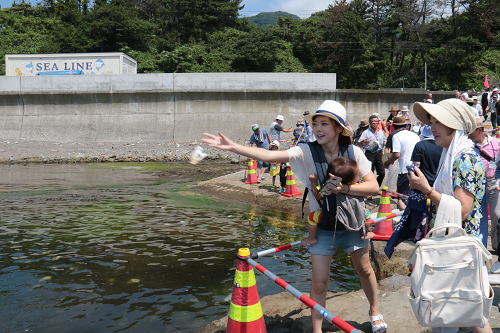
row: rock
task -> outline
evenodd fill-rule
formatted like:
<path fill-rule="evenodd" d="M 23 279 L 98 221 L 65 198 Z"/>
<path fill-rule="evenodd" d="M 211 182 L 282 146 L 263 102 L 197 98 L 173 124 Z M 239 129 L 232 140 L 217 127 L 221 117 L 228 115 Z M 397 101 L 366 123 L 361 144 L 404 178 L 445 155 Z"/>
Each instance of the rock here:
<path fill-rule="evenodd" d="M 240 162 L 240 160 L 236 158 L 232 158 L 234 159 L 231 159 L 230 163 L 233 164 L 239 164 Z"/>

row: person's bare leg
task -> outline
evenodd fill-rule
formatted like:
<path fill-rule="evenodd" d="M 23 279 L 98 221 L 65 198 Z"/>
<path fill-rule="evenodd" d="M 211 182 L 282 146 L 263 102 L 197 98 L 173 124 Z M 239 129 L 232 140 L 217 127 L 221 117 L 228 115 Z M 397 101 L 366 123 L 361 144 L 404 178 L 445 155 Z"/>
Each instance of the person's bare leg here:
<path fill-rule="evenodd" d="M 316 234 L 317 232 L 318 227 L 317 225 L 313 225 L 309 223 L 308 224 L 308 237 L 305 238 L 300 241 L 304 244 L 316 244 L 317 242 Z"/>
<path fill-rule="evenodd" d="M 370 262 L 369 256 L 368 245 L 365 248 L 357 250 L 351 253 L 352 258 L 354 267 L 360 279 L 361 284 L 364 292 L 370 304 L 370 315 L 375 316 L 380 314 L 379 309 L 377 298 L 377 284 L 376 277 Z M 375 321 L 374 324 L 377 325 L 383 323 L 380 321 Z"/>
<path fill-rule="evenodd" d="M 398 200 L 397 206 L 399 210 L 404 211 L 406 209 L 406 205 L 402 200 Z"/>
<path fill-rule="evenodd" d="M 327 293 L 330 281 L 330 271 L 331 261 L 333 256 L 317 255 L 311 254 L 313 273 L 312 283 L 310 295 L 311 299 L 315 301 L 319 304 L 324 307 L 326 306 L 326 293 Z M 311 309 L 312 317 L 313 333 L 322 333 L 322 325 L 323 317 Z"/>
<path fill-rule="evenodd" d="M 265 170 L 265 168 L 258 168 L 257 172 L 258 172 L 257 178 L 258 176 L 258 178 L 262 178 L 264 174 Z"/>
<path fill-rule="evenodd" d="M 487 324 L 484 328 L 476 327 L 471 327 L 471 330 L 475 333 L 492 333 L 492 331 L 491 327 L 489 323 L 487 323 Z"/>

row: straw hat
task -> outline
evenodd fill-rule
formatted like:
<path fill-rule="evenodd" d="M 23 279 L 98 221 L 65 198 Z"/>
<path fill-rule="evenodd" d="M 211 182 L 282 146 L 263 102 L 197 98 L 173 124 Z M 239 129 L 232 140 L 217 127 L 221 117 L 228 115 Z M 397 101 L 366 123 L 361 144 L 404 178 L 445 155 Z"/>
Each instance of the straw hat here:
<path fill-rule="evenodd" d="M 359 125 L 357 126 L 362 128 L 364 127 L 368 127 L 369 126 L 369 122 L 367 118 L 362 118 L 360 121 Z"/>
<path fill-rule="evenodd" d="M 415 103 L 413 107 L 414 112 L 417 118 L 425 124 L 430 126 L 430 117 L 431 115 L 436 118 L 439 122 L 452 129 L 463 130 L 468 134 L 472 133 L 476 128 L 476 123 L 474 114 L 472 108 L 459 99 L 452 98 L 450 99 L 446 99 L 436 104 L 421 103 L 419 102 Z"/>
<path fill-rule="evenodd" d="M 488 129 L 491 128 L 491 125 L 484 124 L 481 119 L 482 118 L 475 118 L 476 122 L 477 128 L 482 128 L 480 127 Z"/>
<path fill-rule="evenodd" d="M 409 112 L 408 106 L 403 106 L 401 110 L 401 112 Z"/>
<path fill-rule="evenodd" d="M 342 126 L 344 129 L 341 134 L 345 136 L 352 136 L 352 132 L 347 128 L 345 124 L 346 114 L 346 110 L 343 105 L 335 101 L 327 100 L 323 102 L 315 113 L 305 116 L 305 120 L 309 123 L 312 123 L 313 117 L 318 116 L 324 116 L 328 117 L 332 119 Z"/>
<path fill-rule="evenodd" d="M 304 125 L 304 123 L 303 119 L 298 119 L 297 122 L 297 126 L 300 125 Z"/>
<path fill-rule="evenodd" d="M 403 116 L 395 116 L 393 119 L 393 125 L 406 125 L 410 121 Z"/>

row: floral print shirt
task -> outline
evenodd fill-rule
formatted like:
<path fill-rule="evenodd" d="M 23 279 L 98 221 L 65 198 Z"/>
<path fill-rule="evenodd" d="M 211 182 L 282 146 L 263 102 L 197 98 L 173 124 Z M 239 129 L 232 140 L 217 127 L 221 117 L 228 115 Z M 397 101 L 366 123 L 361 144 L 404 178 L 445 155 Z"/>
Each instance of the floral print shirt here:
<path fill-rule="evenodd" d="M 486 193 L 486 177 L 485 168 L 481 158 L 477 155 L 473 149 L 465 149 L 455 160 L 453 166 L 453 182 L 454 188 L 458 186 L 474 195 L 474 200 L 471 212 L 470 214 L 463 223 L 463 227 L 467 234 L 478 238 L 487 237 L 487 235 L 480 235 L 480 221 L 482 217 L 481 203 Z M 432 212 L 431 229 L 434 225 L 434 222 L 437 211 L 437 207 L 432 203 Z"/>

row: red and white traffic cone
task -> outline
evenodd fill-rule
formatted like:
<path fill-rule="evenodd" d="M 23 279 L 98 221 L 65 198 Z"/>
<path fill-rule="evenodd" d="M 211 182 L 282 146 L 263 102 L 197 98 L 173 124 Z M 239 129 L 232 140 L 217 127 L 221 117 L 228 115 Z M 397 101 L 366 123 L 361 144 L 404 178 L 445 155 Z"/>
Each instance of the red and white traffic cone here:
<path fill-rule="evenodd" d="M 262 310 L 253 269 L 246 261 L 239 259 L 237 265 L 234 282 L 231 303 L 228 318 L 226 333 L 266 333 L 266 329 Z M 250 257 L 250 250 L 247 248 L 240 248 L 238 252 L 238 257 Z"/>
<path fill-rule="evenodd" d="M 287 166 L 286 181 L 286 192 L 280 194 L 287 197 L 290 197 L 297 196 L 302 194 L 302 192 L 298 191 L 293 174 L 293 172 L 290 166 Z"/>
<path fill-rule="evenodd" d="M 246 180 L 245 184 L 256 184 L 258 183 L 256 171 L 257 169 L 255 161 L 249 158 L 248 160 L 247 175 L 247 182 Z"/>
<path fill-rule="evenodd" d="M 373 238 L 375 240 L 389 240 L 393 232 L 393 219 L 388 219 L 390 220 L 383 221 L 376 224 L 373 231 L 375 235 Z M 380 202 L 377 217 L 378 218 L 391 214 L 390 198 L 388 192 L 388 187 L 382 187 L 382 195 L 380 199 Z"/>

